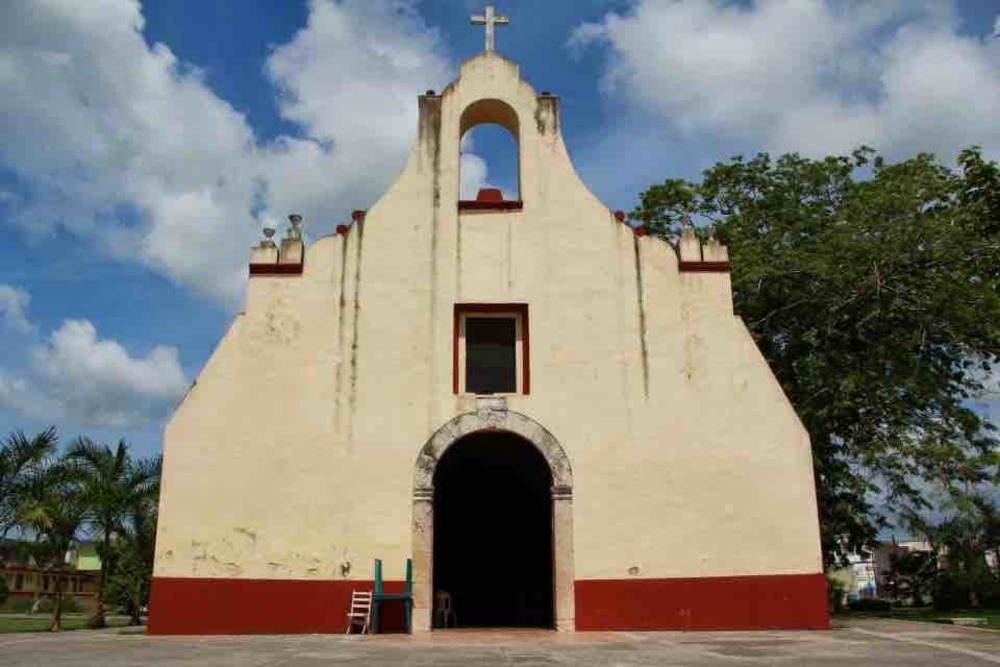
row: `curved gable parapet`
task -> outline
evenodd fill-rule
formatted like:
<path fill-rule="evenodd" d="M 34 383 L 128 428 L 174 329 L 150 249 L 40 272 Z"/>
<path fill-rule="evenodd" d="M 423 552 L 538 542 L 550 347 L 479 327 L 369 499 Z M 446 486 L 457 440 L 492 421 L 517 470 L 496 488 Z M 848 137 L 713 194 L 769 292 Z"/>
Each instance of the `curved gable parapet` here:
<path fill-rule="evenodd" d="M 480 123 L 496 123 L 511 132 L 518 144 L 519 182 L 525 211 L 546 205 L 560 209 L 588 209 L 586 218 L 604 217 L 608 209 L 585 185 L 573 166 L 561 135 L 558 98 L 547 92 L 539 93 L 520 76 L 520 68 L 516 63 L 493 52 L 482 52 L 461 64 L 459 76 L 439 93 L 428 91 L 418 97 L 419 112 L 416 136 L 407 161 L 400 175 L 369 211 L 373 221 L 381 222 L 382 210 L 393 207 L 393 203 L 405 198 L 409 206 L 429 204 L 435 208 L 454 208 L 459 198 L 460 139 L 463 133 Z"/>

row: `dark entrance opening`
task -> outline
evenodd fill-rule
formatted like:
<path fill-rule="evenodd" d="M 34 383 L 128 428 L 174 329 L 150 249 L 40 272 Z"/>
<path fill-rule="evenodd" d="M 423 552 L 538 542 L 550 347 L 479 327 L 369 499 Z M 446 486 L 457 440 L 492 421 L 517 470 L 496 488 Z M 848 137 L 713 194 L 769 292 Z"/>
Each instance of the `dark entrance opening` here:
<path fill-rule="evenodd" d="M 434 590 L 447 592 L 451 598 L 455 624 L 460 627 L 554 627 L 551 476 L 547 461 L 532 444 L 513 434 L 498 432 L 483 432 L 469 435 L 452 445 L 438 463 L 434 478 L 434 551 L 433 576 Z"/>

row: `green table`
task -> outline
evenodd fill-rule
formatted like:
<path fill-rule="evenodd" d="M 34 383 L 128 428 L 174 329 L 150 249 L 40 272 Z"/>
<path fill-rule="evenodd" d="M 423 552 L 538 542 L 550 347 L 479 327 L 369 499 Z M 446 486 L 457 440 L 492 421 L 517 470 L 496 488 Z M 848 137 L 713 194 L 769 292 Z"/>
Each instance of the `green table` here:
<path fill-rule="evenodd" d="M 408 634 L 412 634 L 412 607 L 413 603 L 412 590 L 412 559 L 407 558 L 406 563 L 406 575 L 404 591 L 400 593 L 387 593 L 383 590 L 382 563 L 381 559 L 375 559 L 375 577 L 372 612 L 372 633 L 377 634 L 381 632 L 380 619 L 380 606 L 383 601 L 403 601 L 405 612 L 405 627 Z"/>

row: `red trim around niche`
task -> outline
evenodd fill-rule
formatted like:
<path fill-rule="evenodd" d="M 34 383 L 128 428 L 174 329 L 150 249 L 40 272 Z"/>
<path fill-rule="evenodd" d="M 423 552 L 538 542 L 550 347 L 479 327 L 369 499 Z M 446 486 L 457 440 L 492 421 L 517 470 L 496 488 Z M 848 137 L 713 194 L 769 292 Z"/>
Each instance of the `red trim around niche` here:
<path fill-rule="evenodd" d="M 301 275 L 303 271 L 303 263 L 296 263 L 294 264 L 249 264 L 249 275 Z"/>
<path fill-rule="evenodd" d="M 473 304 L 463 303 L 454 305 L 453 326 L 453 394 L 462 393 L 459 384 L 459 354 L 461 315 L 468 313 L 516 313 L 521 316 L 522 328 L 522 394 L 526 395 L 530 394 L 530 333 L 528 304 L 520 303 L 477 303 Z"/>
<path fill-rule="evenodd" d="M 150 634 L 270 634 L 293 633 L 344 633 L 352 590 L 373 590 L 373 582 L 344 580 L 279 580 L 153 577 L 152 584 L 148 630 Z M 382 615 L 382 631 L 400 631 L 404 628 L 402 602 L 384 603 Z M 402 592 L 405 584 L 401 581 L 386 581 L 385 592 Z"/>
<path fill-rule="evenodd" d="M 829 629 L 826 580 L 822 573 L 812 574 L 768 575 L 659 579 L 579 580 L 575 581 L 576 629 L 581 630 L 746 630 L 769 629 Z"/>
<path fill-rule="evenodd" d="M 459 211 L 500 211 L 523 210 L 523 201 L 519 200 L 502 201 L 459 200 L 458 205 Z"/>
<path fill-rule="evenodd" d="M 682 272 L 730 272 L 730 263 L 726 261 L 707 261 L 701 262 L 681 261 L 679 264 L 679 270 Z"/>

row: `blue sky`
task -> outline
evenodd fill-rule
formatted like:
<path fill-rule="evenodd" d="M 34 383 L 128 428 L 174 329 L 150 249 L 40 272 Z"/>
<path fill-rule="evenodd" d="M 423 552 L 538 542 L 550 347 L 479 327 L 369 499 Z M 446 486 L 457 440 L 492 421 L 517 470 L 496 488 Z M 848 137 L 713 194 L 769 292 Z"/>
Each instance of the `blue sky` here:
<path fill-rule="evenodd" d="M 0 433 L 55 424 L 65 440 L 81 434 L 109 441 L 124 437 L 142 454 L 157 453 L 164 421 L 240 306 L 247 254 L 261 227 L 301 211 L 310 235 L 326 234 L 353 209 L 368 207 L 400 169 L 415 128 L 416 95 L 428 88 L 440 89 L 455 75 L 458 63 L 482 49 L 482 29 L 468 26 L 468 14 L 481 12 L 483 2 L 378 0 L 149 0 L 26 0 L 0 6 L 0 224 L 5 232 L 0 264 Z M 870 143 L 894 158 L 929 149 L 948 159 L 975 142 L 991 157 L 1000 157 L 1000 42 L 997 4 L 992 0 L 766 0 L 738 2 L 699 0 L 578 0 L 573 3 L 508 0 L 497 7 L 512 23 L 498 31 L 498 51 L 520 63 L 525 79 L 561 97 L 564 136 L 582 178 L 612 208 L 630 209 L 645 186 L 670 176 L 688 176 L 735 153 L 795 150 L 815 156 Z M 512 143 L 502 132 L 477 129 L 464 163 L 470 189 L 489 183 L 513 192 Z"/>

